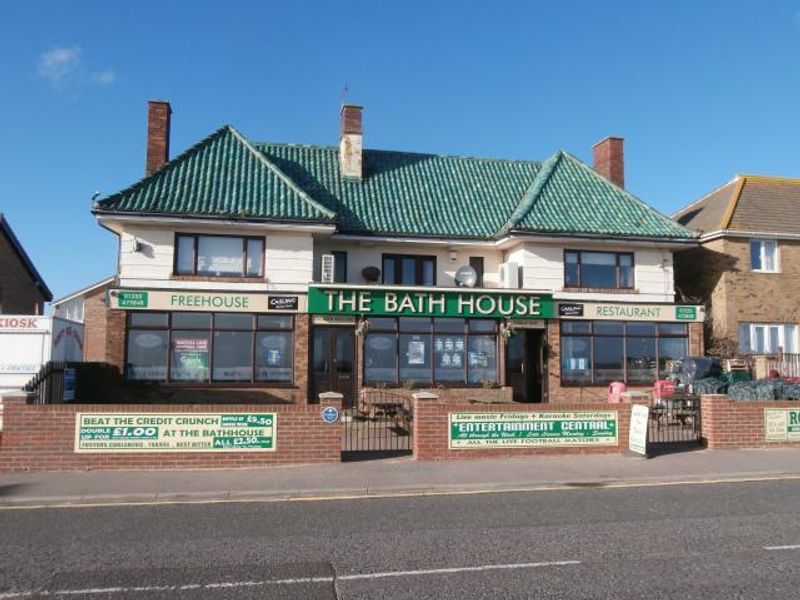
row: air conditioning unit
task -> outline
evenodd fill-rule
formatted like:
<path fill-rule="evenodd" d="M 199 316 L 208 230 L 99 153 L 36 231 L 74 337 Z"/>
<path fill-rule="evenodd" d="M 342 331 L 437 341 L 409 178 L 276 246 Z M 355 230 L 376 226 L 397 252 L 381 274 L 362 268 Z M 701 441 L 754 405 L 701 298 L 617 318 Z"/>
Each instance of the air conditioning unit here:
<path fill-rule="evenodd" d="M 520 289 L 520 270 L 519 265 L 515 262 L 507 262 L 505 263 L 501 263 L 500 268 L 500 287 L 508 289 Z"/>
<path fill-rule="evenodd" d="M 321 256 L 321 283 L 326 284 L 334 283 L 335 257 L 331 254 L 326 254 Z"/>

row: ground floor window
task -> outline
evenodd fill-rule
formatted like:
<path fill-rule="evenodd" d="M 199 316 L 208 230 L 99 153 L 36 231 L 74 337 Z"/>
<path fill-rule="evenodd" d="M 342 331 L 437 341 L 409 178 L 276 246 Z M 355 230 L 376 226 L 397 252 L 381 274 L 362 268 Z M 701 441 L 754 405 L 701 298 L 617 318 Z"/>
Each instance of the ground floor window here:
<path fill-rule="evenodd" d="M 561 355 L 561 380 L 563 384 L 582 385 L 606 384 L 616 380 L 634 384 L 649 384 L 666 375 L 670 361 L 686 356 L 688 349 L 688 325 L 679 323 L 656 323 L 601 321 L 561 321 L 560 351 Z"/>
<path fill-rule="evenodd" d="M 797 353 L 797 326 L 793 324 L 779 324 L 739 323 L 739 346 L 741 354 L 757 354 L 774 353 L 781 349 L 786 353 Z"/>
<path fill-rule="evenodd" d="M 485 382 L 498 383 L 498 357 L 497 322 L 493 320 L 477 319 L 401 317 L 397 318 L 372 318 L 364 343 L 364 381 L 370 384 L 382 383 L 396 385 L 408 382 L 427 384 L 462 385 L 477 385 Z"/>
<path fill-rule="evenodd" d="M 249 383 L 262 382 L 293 382 L 294 323 L 291 315 L 259 315 L 246 313 L 162 312 L 131 312 L 128 317 L 126 375 L 129 380 L 208 383 L 213 382 Z"/>

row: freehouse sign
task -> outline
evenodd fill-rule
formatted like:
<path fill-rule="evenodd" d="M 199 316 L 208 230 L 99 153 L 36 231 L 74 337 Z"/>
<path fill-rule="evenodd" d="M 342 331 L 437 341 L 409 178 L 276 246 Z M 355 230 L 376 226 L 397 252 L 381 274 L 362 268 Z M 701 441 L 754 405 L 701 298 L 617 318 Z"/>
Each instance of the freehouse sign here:
<path fill-rule="evenodd" d="M 530 318 L 536 319 L 552 317 L 553 313 L 551 296 L 538 294 L 488 291 L 447 291 L 392 289 L 310 288 L 308 299 L 309 312 L 313 314 L 404 316 L 511 318 L 519 319 Z"/>

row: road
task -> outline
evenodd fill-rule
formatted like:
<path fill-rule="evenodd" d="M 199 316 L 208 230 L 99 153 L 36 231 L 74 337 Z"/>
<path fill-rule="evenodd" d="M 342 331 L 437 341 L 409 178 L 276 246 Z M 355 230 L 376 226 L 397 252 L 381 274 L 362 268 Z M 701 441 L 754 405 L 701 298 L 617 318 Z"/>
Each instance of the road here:
<path fill-rule="evenodd" d="M 305 599 L 412 598 L 726 599 L 797 598 L 800 587 L 799 481 L 646 487 L 350 500 L 0 510 L 0 598 L 142 599 L 291 598 Z"/>

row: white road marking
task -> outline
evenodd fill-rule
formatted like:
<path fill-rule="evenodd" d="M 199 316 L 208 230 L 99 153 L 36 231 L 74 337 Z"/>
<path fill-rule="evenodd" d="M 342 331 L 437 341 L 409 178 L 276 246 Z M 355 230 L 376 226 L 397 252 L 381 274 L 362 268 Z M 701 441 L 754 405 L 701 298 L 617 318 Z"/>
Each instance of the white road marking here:
<path fill-rule="evenodd" d="M 791 550 L 796 550 L 800 549 L 800 544 L 794 544 L 796 545 L 773 546 L 764 546 L 764 550 L 770 551 Z"/>
<path fill-rule="evenodd" d="M 461 567 L 400 571 L 342 575 L 337 577 L 338 580 L 352 580 L 375 579 L 394 577 L 445 574 L 455 573 L 478 572 L 496 570 L 505 570 L 535 568 L 539 567 L 576 565 L 581 564 L 580 561 L 553 561 L 549 562 L 519 563 L 487 565 L 471 567 Z"/>
<path fill-rule="evenodd" d="M 193 583 L 178 585 L 163 585 L 52 590 L 9 592 L 0 593 L 0 600 L 23 598 L 38 596 L 69 596 L 147 592 L 166 592 L 208 589 L 231 589 L 262 586 L 303 584 L 332 583 L 336 580 L 344 581 L 378 579 L 384 578 L 449 574 L 535 568 L 557 566 L 578 565 L 582 562 L 575 560 L 559 561 L 499 564 L 475 566 L 366 573 L 361 573 L 338 576 L 319 576 L 250 581 L 205 583 Z"/>

